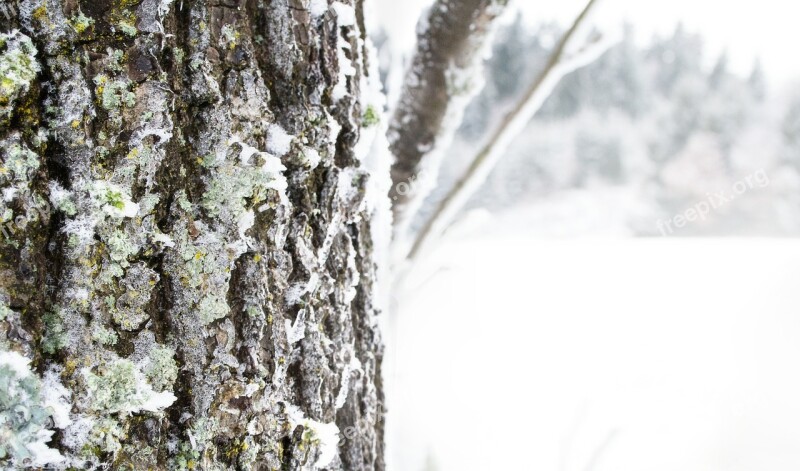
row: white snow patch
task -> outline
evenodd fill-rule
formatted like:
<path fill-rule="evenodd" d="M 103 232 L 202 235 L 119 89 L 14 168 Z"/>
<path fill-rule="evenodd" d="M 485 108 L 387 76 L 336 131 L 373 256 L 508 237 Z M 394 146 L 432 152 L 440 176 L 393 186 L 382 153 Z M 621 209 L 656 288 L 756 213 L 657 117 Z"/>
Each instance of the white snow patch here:
<path fill-rule="evenodd" d="M 3 200 L 6 202 L 12 202 L 15 197 L 18 190 L 17 188 L 11 187 L 12 188 L 7 188 L 2 191 L 3 196 Z"/>
<path fill-rule="evenodd" d="M 347 168 L 340 172 L 337 184 L 338 188 L 338 193 L 340 200 L 346 201 L 354 198 L 358 190 L 353 185 L 353 180 L 358 174 L 358 170 L 353 168 Z"/>
<path fill-rule="evenodd" d="M 131 218 L 137 215 L 139 210 L 139 205 L 131 201 L 131 197 L 118 186 L 110 182 L 103 180 L 96 180 L 90 189 L 90 193 L 95 201 L 100 205 L 103 211 L 110 216 L 117 218 L 122 218 L 124 217 Z"/>
<path fill-rule="evenodd" d="M 347 53 L 351 48 L 349 40 L 349 33 L 345 33 L 339 36 L 337 44 L 337 60 L 339 68 L 339 73 L 337 82 L 332 91 L 332 98 L 337 102 L 342 99 L 347 95 L 347 78 L 355 75 L 356 71 L 351 59 L 348 58 Z M 336 11 L 336 4 L 353 9 L 336 1 L 333 5 Z M 344 11 L 342 15 L 348 15 Z M 345 26 L 340 22 L 340 26 Z"/>
<path fill-rule="evenodd" d="M 350 6 L 336 0 L 331 6 L 337 16 L 338 26 L 343 27 L 347 27 L 355 25 L 356 21 L 356 16 L 355 11 L 352 6 Z"/>
<path fill-rule="evenodd" d="M 36 435 L 38 439 L 36 442 L 29 443 L 26 447 L 32 455 L 31 460 L 31 464 L 35 467 L 45 467 L 50 464 L 55 464 L 63 462 L 66 458 L 61 455 L 59 451 L 48 447 L 46 443 L 50 441 L 54 432 L 49 430 L 40 430 Z"/>
<path fill-rule="evenodd" d="M 123 209 L 119 211 L 123 217 L 131 218 L 137 215 L 139 210 L 139 205 L 130 201 L 125 201 Z"/>
<path fill-rule="evenodd" d="M 89 291 L 85 288 L 81 288 L 73 289 L 71 288 L 66 291 L 65 295 L 66 299 L 70 299 L 78 301 L 83 301 L 88 300 L 89 296 Z"/>
<path fill-rule="evenodd" d="M 258 149 L 245 143 L 238 137 L 235 136 L 228 140 L 229 145 L 238 144 L 240 145 L 242 149 L 240 155 L 240 161 L 244 166 L 248 166 L 252 165 L 251 159 L 253 155 L 257 155 L 262 153 Z"/>
<path fill-rule="evenodd" d="M 390 285 L 387 281 L 390 277 L 390 247 L 392 236 L 392 224 L 393 218 L 389 194 L 392 183 L 390 169 L 393 161 L 386 136 L 387 120 L 384 112 L 387 100 L 382 90 L 382 83 L 374 78 L 380 76 L 378 61 L 369 61 L 369 74 L 362 75 L 361 94 L 361 101 L 367 109 L 371 108 L 379 117 L 378 123 L 362 130 L 361 137 L 356 145 L 355 153 L 362 166 L 370 175 L 366 185 L 364 201 L 366 210 L 371 216 L 371 233 L 377 267 L 374 302 L 382 312 L 388 312 Z M 364 44 L 370 57 L 378 57 L 378 53 L 368 37 Z M 386 319 L 385 315 L 380 319 Z"/>
<path fill-rule="evenodd" d="M 272 177 L 271 182 L 265 187 L 275 189 L 279 194 L 282 205 L 288 205 L 288 198 L 285 193 L 288 188 L 288 182 L 283 174 L 286 168 L 278 157 L 271 153 L 275 153 L 282 156 L 289 150 L 293 137 L 287 133 L 278 125 L 272 125 L 269 130 L 269 141 L 267 145 L 269 152 L 263 152 L 254 147 L 243 142 L 239 137 L 235 136 L 231 137 L 228 141 L 229 146 L 236 144 L 240 145 L 242 149 L 240 156 L 241 165 L 248 166 L 253 165 L 252 158 L 255 155 L 259 155 L 263 159 L 263 164 L 260 169 Z M 269 207 L 266 205 L 259 208 L 259 213 Z"/>
<path fill-rule="evenodd" d="M 353 373 L 362 370 L 362 364 L 355 354 L 355 349 L 351 346 L 351 361 L 346 365 L 342 375 L 339 393 L 337 395 L 335 402 L 335 407 L 338 411 L 345 403 L 349 393 L 350 379 Z"/>
<path fill-rule="evenodd" d="M 63 434 L 62 443 L 68 448 L 72 450 L 79 450 L 88 440 L 89 435 L 94 426 L 95 422 L 91 417 L 81 416 L 68 425 Z"/>
<path fill-rule="evenodd" d="M 289 287 L 285 293 L 285 304 L 288 306 L 292 306 L 298 304 L 301 299 L 302 295 L 306 293 L 306 287 L 305 283 L 299 283 Z"/>
<path fill-rule="evenodd" d="M 55 428 L 64 429 L 72 423 L 70 416 L 71 405 L 69 399 L 71 394 L 63 385 L 60 380 L 58 372 L 53 368 L 47 370 L 43 378 L 41 392 L 44 405 L 51 410 Z"/>
<path fill-rule="evenodd" d="M 313 435 L 314 440 L 318 443 L 320 453 L 314 465 L 314 469 L 320 469 L 330 464 L 337 452 L 339 440 L 339 430 L 335 423 L 325 423 L 306 418 L 302 411 L 298 407 L 291 404 L 285 404 L 287 417 L 292 428 L 293 429 L 300 425 L 306 430 Z"/>
<path fill-rule="evenodd" d="M 171 237 L 165 234 L 161 233 L 157 233 L 152 236 L 154 242 L 160 243 L 166 247 L 174 247 L 175 243 Z"/>
<path fill-rule="evenodd" d="M 169 11 L 169 9 L 174 0 L 161 0 L 158 7 L 158 12 L 159 16 L 163 18 Z"/>
<path fill-rule="evenodd" d="M 253 394 L 258 391 L 262 389 L 264 386 L 263 384 L 254 382 L 252 382 L 247 384 L 245 388 L 244 395 L 247 397 L 252 397 Z"/>
<path fill-rule="evenodd" d="M 305 333 L 306 309 L 301 309 L 296 317 L 294 324 L 288 319 L 285 320 L 285 325 L 287 340 L 290 345 L 296 343 L 305 337 Z"/>
<path fill-rule="evenodd" d="M 52 204 L 57 207 L 61 205 L 62 202 L 70 198 L 71 192 L 63 188 L 61 185 L 54 181 L 49 182 L 49 196 Z"/>
<path fill-rule="evenodd" d="M 32 374 L 29 366 L 30 360 L 24 356 L 14 351 L 2 351 L 0 354 L 0 366 L 7 366 L 21 379 L 26 378 Z"/>
<path fill-rule="evenodd" d="M 310 147 L 307 147 L 303 149 L 303 154 L 305 158 L 305 162 L 308 167 L 312 169 L 316 168 L 319 164 L 321 160 L 321 157 L 317 150 Z"/>
<path fill-rule="evenodd" d="M 344 80 L 340 79 L 334 87 L 331 93 L 333 100 L 337 102 L 344 98 L 347 95 L 346 78 Z"/>
<path fill-rule="evenodd" d="M 347 53 L 351 48 L 350 43 L 343 39 L 339 41 L 338 56 L 338 61 L 339 65 L 340 73 L 344 75 L 346 81 L 346 77 L 351 77 L 356 74 L 356 70 L 353 65 L 352 60 L 348 58 Z"/>
<path fill-rule="evenodd" d="M 327 0 L 310 0 L 308 9 L 310 14 L 315 18 L 319 18 L 327 12 L 329 8 Z"/>
<path fill-rule="evenodd" d="M 240 218 L 238 222 L 239 235 L 241 239 L 246 239 L 247 237 L 245 234 L 247 230 L 253 227 L 255 222 L 255 215 L 254 211 L 250 210 L 244 213 Z"/>
<path fill-rule="evenodd" d="M 76 219 L 68 220 L 64 226 L 64 230 L 67 234 L 74 235 L 77 239 L 79 246 L 85 246 L 94 242 L 95 228 L 98 222 L 97 220 L 89 215 L 79 215 Z"/>
<path fill-rule="evenodd" d="M 280 126 L 276 124 L 271 124 L 268 131 L 267 150 L 271 153 L 279 157 L 283 156 L 289 152 L 294 136 L 289 134 Z"/>
<path fill-rule="evenodd" d="M 160 392 L 158 393 L 152 393 L 146 401 L 141 405 L 140 409 L 148 411 L 157 412 L 170 406 L 177 398 L 172 392 Z"/>

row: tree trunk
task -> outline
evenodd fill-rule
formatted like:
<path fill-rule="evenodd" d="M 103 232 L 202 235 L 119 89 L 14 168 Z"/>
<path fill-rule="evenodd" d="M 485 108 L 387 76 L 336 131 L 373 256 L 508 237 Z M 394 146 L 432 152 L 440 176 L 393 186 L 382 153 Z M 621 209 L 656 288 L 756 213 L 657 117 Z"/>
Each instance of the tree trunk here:
<path fill-rule="evenodd" d="M 363 168 L 361 133 L 374 119 L 362 98 L 370 80 L 362 5 L 314 0 L 22 0 L 0 6 L 0 172 L 2 236 L 0 258 L 0 467 L 31 467 L 129 469 L 383 469 L 382 346 L 374 303 L 375 272 L 367 172 Z"/>

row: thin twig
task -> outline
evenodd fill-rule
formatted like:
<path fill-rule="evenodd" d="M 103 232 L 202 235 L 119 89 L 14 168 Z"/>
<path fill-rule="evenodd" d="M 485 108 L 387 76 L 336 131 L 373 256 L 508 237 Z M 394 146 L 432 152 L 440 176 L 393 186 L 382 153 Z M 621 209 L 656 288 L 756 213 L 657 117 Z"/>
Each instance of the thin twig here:
<path fill-rule="evenodd" d="M 619 433 L 619 430 L 615 429 L 610 431 L 606 437 L 597 448 L 590 457 L 583 471 L 594 471 L 594 470 L 600 462 L 601 459 L 612 443 L 616 438 Z"/>

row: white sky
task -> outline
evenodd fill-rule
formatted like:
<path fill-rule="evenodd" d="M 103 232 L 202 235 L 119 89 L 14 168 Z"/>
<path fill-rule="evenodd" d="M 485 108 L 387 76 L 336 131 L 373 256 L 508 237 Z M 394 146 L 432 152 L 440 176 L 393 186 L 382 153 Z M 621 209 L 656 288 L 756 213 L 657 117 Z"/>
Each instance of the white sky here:
<path fill-rule="evenodd" d="M 596 21 L 602 25 L 615 25 L 627 20 L 634 25 L 642 40 L 648 40 L 655 33 L 670 34 L 680 20 L 689 30 L 701 33 L 707 43 L 707 56 L 710 62 L 724 49 L 728 49 L 731 67 L 737 72 L 748 74 L 756 56 L 760 57 L 770 80 L 779 85 L 800 76 L 800 56 L 797 52 L 797 46 L 800 42 L 800 2 L 788 0 L 729 1 L 717 0 L 602 0 L 596 7 Z M 431 0 L 376 0 L 369 5 L 378 21 L 387 27 L 400 44 L 396 45 L 400 50 L 413 48 L 416 19 Z M 585 4 L 587 0 L 511 0 L 533 22 L 556 20 L 563 24 L 569 24 Z"/>
<path fill-rule="evenodd" d="M 785 0 L 734 1 L 711 0 L 603 0 L 596 7 L 596 21 L 602 25 L 613 25 L 626 20 L 634 25 L 641 38 L 647 40 L 655 33 L 670 34 L 680 20 L 690 31 L 701 33 L 706 41 L 708 58 L 712 60 L 724 49 L 728 50 L 731 66 L 736 72 L 749 73 L 755 57 L 760 57 L 769 78 L 777 83 L 800 77 L 800 56 L 797 52 L 797 46 L 800 42 L 800 2 Z M 538 1 L 518 0 L 516 4 L 532 22 L 553 18 L 565 24 L 571 21 L 585 4 L 587 0 Z"/>

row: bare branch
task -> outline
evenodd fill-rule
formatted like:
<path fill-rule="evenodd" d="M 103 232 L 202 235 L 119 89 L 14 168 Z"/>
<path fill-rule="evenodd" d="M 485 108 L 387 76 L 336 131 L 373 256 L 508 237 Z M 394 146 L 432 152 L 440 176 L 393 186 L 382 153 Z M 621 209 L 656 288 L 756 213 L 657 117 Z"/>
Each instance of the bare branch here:
<path fill-rule="evenodd" d="M 391 173 L 393 184 L 390 194 L 395 216 L 395 227 L 405 228 L 405 219 L 414 213 L 418 201 L 424 198 L 428 184 L 420 174 L 421 162 L 427 167 L 435 167 L 437 159 L 449 144 L 470 99 L 480 89 L 479 70 L 484 47 L 488 42 L 494 21 L 504 9 L 509 0 L 437 0 L 424 17 L 418 31 L 417 48 L 388 131 L 390 149 L 395 158 Z"/>
<path fill-rule="evenodd" d="M 491 138 L 475 157 L 466 171 L 442 201 L 417 236 L 407 258 L 413 260 L 436 238 L 445 231 L 458 212 L 485 179 L 512 142 L 523 130 L 553 91 L 555 87 L 565 75 L 594 61 L 608 49 L 614 41 L 607 38 L 597 37 L 584 47 L 573 54 L 568 53 L 572 42 L 598 0 L 589 0 L 584 9 L 558 43 L 542 71 L 513 110 L 509 112 Z"/>

